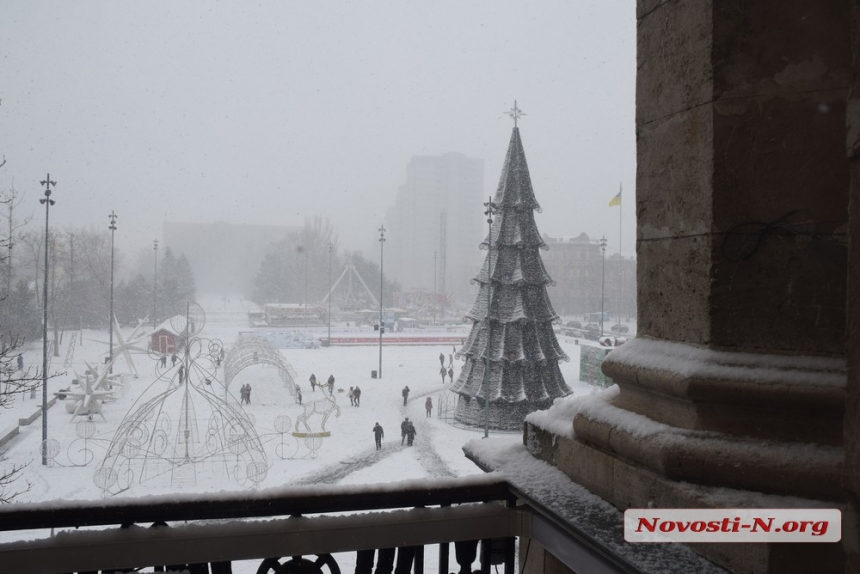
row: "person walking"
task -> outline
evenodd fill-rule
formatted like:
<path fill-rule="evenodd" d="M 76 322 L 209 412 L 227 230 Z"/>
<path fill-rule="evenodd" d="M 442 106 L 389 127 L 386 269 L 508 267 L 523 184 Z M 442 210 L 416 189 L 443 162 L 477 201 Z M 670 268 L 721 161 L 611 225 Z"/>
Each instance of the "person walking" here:
<path fill-rule="evenodd" d="M 430 396 L 429 395 L 426 399 L 425 404 L 426 414 L 427 418 L 432 416 L 432 411 L 433 405 L 432 400 Z"/>
<path fill-rule="evenodd" d="M 247 385 L 243 384 L 240 388 L 240 404 L 245 404 L 246 402 L 246 390 Z"/>
<path fill-rule="evenodd" d="M 252 389 L 250 384 L 246 384 L 246 400 L 247 404 L 251 404 L 250 401 L 251 391 Z"/>
<path fill-rule="evenodd" d="M 439 358 L 440 362 L 440 366 L 443 366 L 444 368 L 444 364 L 445 358 L 444 353 L 440 353 Z"/>
<path fill-rule="evenodd" d="M 327 382 L 329 394 L 333 394 L 335 379 L 334 377 L 331 373 L 330 375 Z"/>
<path fill-rule="evenodd" d="M 405 386 L 402 392 L 403 401 L 403 405 L 406 406 L 410 390 L 408 386 Z"/>
<path fill-rule="evenodd" d="M 381 451 L 381 442 L 384 437 L 384 431 L 377 421 L 373 427 L 373 431 L 375 438 L 376 449 Z"/>
<path fill-rule="evenodd" d="M 410 423 L 410 422 L 407 416 L 404 421 L 401 424 L 401 445 L 404 445 L 407 434 L 407 428 Z"/>
<path fill-rule="evenodd" d="M 359 407 L 360 407 L 360 400 L 361 392 L 360 387 L 356 386 L 353 392 L 354 404 L 354 406 Z"/>
<path fill-rule="evenodd" d="M 171 357 L 171 366 L 175 366 L 176 363 L 178 359 L 177 355 L 174 352 Z"/>
<path fill-rule="evenodd" d="M 19 354 L 16 359 L 17 363 L 17 370 L 19 371 L 23 371 L 23 369 L 24 363 L 22 354 Z"/>
<path fill-rule="evenodd" d="M 354 388 L 350 386 L 348 393 L 348 398 L 350 402 L 351 406 L 355 406 L 354 393 Z"/>
<path fill-rule="evenodd" d="M 296 386 L 296 400 L 297 404 L 301 405 L 302 403 L 302 394 L 301 389 L 297 384 Z"/>
<path fill-rule="evenodd" d="M 442 378 L 442 382 L 443 384 L 445 383 L 445 379 L 447 375 L 447 371 L 445 367 L 443 365 L 440 369 L 440 374 Z"/>
<path fill-rule="evenodd" d="M 166 367 L 167 356 L 166 355 L 162 355 L 159 361 L 160 368 L 161 367 Z"/>
<path fill-rule="evenodd" d="M 453 367 L 450 367 L 448 371 L 449 381 L 451 383 L 453 383 L 454 373 Z"/>
<path fill-rule="evenodd" d="M 413 446 L 413 442 L 416 435 L 416 430 L 412 422 L 407 419 L 406 434 L 407 442 L 407 446 Z"/>
<path fill-rule="evenodd" d="M 315 376 L 316 375 L 312 373 L 310 376 L 309 381 L 311 386 L 312 392 L 315 392 L 317 386 L 317 381 Z"/>

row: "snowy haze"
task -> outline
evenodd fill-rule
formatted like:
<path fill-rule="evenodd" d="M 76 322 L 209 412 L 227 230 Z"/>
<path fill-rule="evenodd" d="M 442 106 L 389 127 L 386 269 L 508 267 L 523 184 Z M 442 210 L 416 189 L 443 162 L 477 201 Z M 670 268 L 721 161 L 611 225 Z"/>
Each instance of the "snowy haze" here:
<path fill-rule="evenodd" d="M 130 255 L 151 245 L 165 221 L 300 225 L 313 214 L 330 218 L 344 246 L 367 250 L 376 244 L 378 226 L 404 179 L 410 157 L 457 152 L 485 160 L 485 194 L 495 190 L 513 122 L 505 113 L 516 102 L 527 114 L 519 123 L 536 195 L 545 210 L 536 219 L 541 232 L 556 236 L 607 236 L 610 254 L 618 249 L 619 209 L 607 207 L 622 182 L 625 190 L 623 252 L 634 252 L 634 144 L 635 4 L 632 0 L 524 3 L 511 1 L 269 2 L 39 2 L 8 0 L 0 8 L 0 152 L 8 162 L 0 171 L 0 191 L 14 187 L 27 195 L 22 211 L 38 213 L 46 172 L 57 182 L 50 220 L 60 228 L 87 225 L 107 228 L 110 210 L 119 214 L 116 245 Z M 483 215 L 475 212 L 475 225 L 483 225 Z"/>

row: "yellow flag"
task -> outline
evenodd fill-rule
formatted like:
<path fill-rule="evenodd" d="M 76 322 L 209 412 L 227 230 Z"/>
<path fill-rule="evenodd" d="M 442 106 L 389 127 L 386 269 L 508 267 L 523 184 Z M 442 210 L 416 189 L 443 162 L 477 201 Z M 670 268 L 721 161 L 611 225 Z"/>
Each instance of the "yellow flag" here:
<path fill-rule="evenodd" d="M 611 199 L 609 203 L 609 207 L 617 206 L 621 206 L 622 196 L 622 191 L 621 186 L 618 193 L 618 194 Z"/>

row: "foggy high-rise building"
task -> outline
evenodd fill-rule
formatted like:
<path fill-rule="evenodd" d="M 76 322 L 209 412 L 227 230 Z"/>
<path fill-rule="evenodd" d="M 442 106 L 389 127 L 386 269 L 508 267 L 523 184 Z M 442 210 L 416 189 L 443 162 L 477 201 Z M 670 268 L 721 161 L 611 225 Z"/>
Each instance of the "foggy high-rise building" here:
<path fill-rule="evenodd" d="M 486 232 L 482 205 L 484 189 L 484 161 L 456 153 L 447 153 L 439 156 L 413 156 L 407 167 L 406 182 L 399 188 L 394 205 L 387 210 L 385 221 L 387 236 L 385 258 L 386 273 L 399 282 L 404 290 L 420 289 L 432 292 L 434 285 L 439 293 L 454 295 L 454 299 L 462 302 L 475 295 L 470 281 L 480 267 L 480 253 L 477 248 Z"/>

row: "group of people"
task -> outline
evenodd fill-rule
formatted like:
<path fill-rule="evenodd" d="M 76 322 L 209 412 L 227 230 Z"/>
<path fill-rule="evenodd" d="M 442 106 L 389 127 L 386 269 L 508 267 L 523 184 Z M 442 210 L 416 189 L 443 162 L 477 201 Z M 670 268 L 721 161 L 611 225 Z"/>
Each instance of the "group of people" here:
<path fill-rule="evenodd" d="M 405 442 L 407 446 L 413 446 L 413 442 L 416 435 L 416 430 L 414 425 L 407 416 L 401 424 L 401 446 Z"/>
<path fill-rule="evenodd" d="M 442 383 L 445 384 L 446 375 L 448 377 L 451 383 L 453 383 L 454 372 L 453 367 L 453 354 L 449 354 L 448 360 L 449 360 L 447 369 L 445 363 L 445 357 L 443 353 L 440 353 L 439 357 L 440 363 L 440 374 L 442 379 Z"/>
<path fill-rule="evenodd" d="M 416 430 L 414 425 L 407 416 L 401 424 L 401 445 L 413 446 L 413 444 L 416 434 Z M 381 451 L 382 445 L 382 440 L 384 437 L 384 429 L 377 421 L 372 430 L 375 439 L 376 449 Z"/>
<path fill-rule="evenodd" d="M 241 404 L 250 404 L 251 385 L 246 383 L 240 387 L 240 400 Z"/>
<path fill-rule="evenodd" d="M 360 405 L 361 389 L 357 386 L 349 388 L 348 397 L 352 406 L 359 407 Z"/>
<path fill-rule="evenodd" d="M 312 392 L 315 392 L 317 387 L 323 388 L 323 384 L 319 383 L 316 378 L 313 372 L 310 376 L 309 380 Z M 335 378 L 331 373 L 325 385 L 329 393 L 332 394 L 334 391 Z"/>

